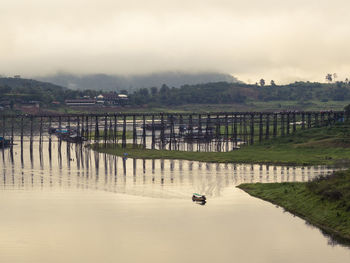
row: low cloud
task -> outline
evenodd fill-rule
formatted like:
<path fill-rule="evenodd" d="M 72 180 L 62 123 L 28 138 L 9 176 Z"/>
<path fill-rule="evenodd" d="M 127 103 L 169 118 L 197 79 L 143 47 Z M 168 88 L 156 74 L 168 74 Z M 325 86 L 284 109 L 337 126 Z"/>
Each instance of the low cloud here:
<path fill-rule="evenodd" d="M 350 6 L 349 1 L 341 0 L 278 1 L 272 0 L 229 1 L 224 0 L 212 1 L 199 0 L 189 1 L 146 1 L 78 0 L 74 1 L 62 0 L 58 1 L 34 0 L 30 1 L 12 0 L 1 0 L 0 19 L 0 74 L 29 76 L 53 74 L 60 71 L 82 74 L 95 73 L 122 74 L 144 74 L 162 71 L 180 71 L 197 72 L 204 71 L 230 73 L 244 81 L 255 82 L 262 78 L 283 82 L 298 80 L 323 81 L 326 72 L 337 72 L 340 78 L 350 77 L 350 53 L 347 46 L 350 41 L 350 18 L 347 13 Z"/>

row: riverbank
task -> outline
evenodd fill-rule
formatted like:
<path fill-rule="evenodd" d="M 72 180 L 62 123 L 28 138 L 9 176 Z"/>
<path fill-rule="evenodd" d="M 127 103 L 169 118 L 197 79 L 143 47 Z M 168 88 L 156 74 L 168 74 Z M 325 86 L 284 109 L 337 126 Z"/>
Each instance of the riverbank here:
<path fill-rule="evenodd" d="M 244 184 L 237 186 L 251 195 L 270 202 L 282 207 L 286 210 L 306 220 L 312 224 L 320 228 L 327 233 L 342 240 L 350 244 L 350 170 L 339 171 L 332 175 L 325 177 L 321 177 L 310 182 L 304 183 L 268 183 Z"/>
<path fill-rule="evenodd" d="M 134 147 L 128 144 L 126 149 L 122 148 L 121 145 L 105 144 L 94 144 L 89 146 L 98 152 L 122 156 L 127 153 L 130 158 L 151 159 L 181 159 L 194 161 L 227 163 L 253 163 L 283 165 L 342 165 L 342 166 L 350 164 L 350 124 L 340 124 L 331 127 L 313 128 L 308 130 L 300 131 L 282 138 L 273 139 L 250 146 L 243 146 L 242 149 L 226 152 L 194 152 L 144 149 L 138 146 Z"/>

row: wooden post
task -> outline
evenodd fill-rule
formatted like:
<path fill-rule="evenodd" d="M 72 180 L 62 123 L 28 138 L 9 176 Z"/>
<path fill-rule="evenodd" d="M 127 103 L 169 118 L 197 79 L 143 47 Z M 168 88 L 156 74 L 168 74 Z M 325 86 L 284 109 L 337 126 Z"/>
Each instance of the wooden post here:
<path fill-rule="evenodd" d="M 109 127 L 108 138 L 109 142 L 114 142 L 114 131 L 112 121 L 112 117 L 109 117 Z"/>
<path fill-rule="evenodd" d="M 142 134 L 143 147 L 145 150 L 146 146 L 146 126 L 145 115 L 143 115 L 143 124 L 142 129 L 143 133 Z"/>
<path fill-rule="evenodd" d="M 311 127 L 311 113 L 308 113 L 307 116 L 307 128 L 310 129 Z"/>
<path fill-rule="evenodd" d="M 287 116 L 287 135 L 291 134 L 290 133 L 290 114 L 288 111 Z"/>
<path fill-rule="evenodd" d="M 30 116 L 30 147 L 32 147 L 33 141 L 33 116 Z"/>
<path fill-rule="evenodd" d="M 277 136 L 277 122 L 278 120 L 277 113 L 274 114 L 273 129 L 273 138 L 276 138 Z"/>
<path fill-rule="evenodd" d="M 246 113 L 244 113 L 243 116 L 243 130 L 244 142 L 248 143 L 247 136 L 248 135 L 247 132 L 247 124 L 246 117 Z"/>
<path fill-rule="evenodd" d="M 261 112 L 259 115 L 259 142 L 262 142 L 263 138 L 263 115 Z"/>
<path fill-rule="evenodd" d="M 210 118 L 211 120 L 210 114 L 207 115 L 206 126 L 206 130 L 205 135 L 207 143 L 208 142 L 211 140 L 210 129 L 211 129 L 210 124 Z"/>
<path fill-rule="evenodd" d="M 321 112 L 321 126 L 324 126 L 325 125 L 324 116 L 324 112 Z"/>
<path fill-rule="evenodd" d="M 188 123 L 189 121 L 188 128 L 188 132 L 189 138 L 191 143 L 193 143 L 193 122 L 192 115 L 189 115 L 189 119 Z"/>
<path fill-rule="evenodd" d="M 86 124 L 85 135 L 87 140 L 90 140 L 89 129 L 89 117 L 87 114 L 86 119 Z"/>
<path fill-rule="evenodd" d="M 229 130 L 228 129 L 228 116 L 229 115 L 225 114 L 225 140 L 228 141 Z"/>
<path fill-rule="evenodd" d="M 155 129 L 154 124 L 155 126 L 154 120 L 155 122 L 154 118 L 155 118 L 153 114 L 152 117 L 152 143 L 151 148 L 154 149 L 155 149 Z"/>
<path fill-rule="evenodd" d="M 104 135 L 104 144 L 106 148 L 107 143 L 108 129 L 107 130 L 108 125 L 107 116 L 106 114 L 104 117 L 104 133 L 103 131 Z"/>
<path fill-rule="evenodd" d="M 269 132 L 270 130 L 270 114 L 267 114 L 266 117 L 266 130 L 265 139 L 268 140 L 270 136 Z"/>
<path fill-rule="evenodd" d="M 21 129 L 20 134 L 21 140 L 20 138 L 21 142 L 21 148 L 23 145 L 23 139 L 24 133 L 23 135 L 24 131 L 24 129 L 23 125 L 24 127 L 23 116 L 21 116 Z"/>
<path fill-rule="evenodd" d="M 315 127 L 319 127 L 318 114 L 319 113 L 315 113 L 314 115 L 315 119 Z"/>
<path fill-rule="evenodd" d="M 220 117 L 221 116 L 217 115 L 216 120 L 216 139 L 219 140 L 221 136 L 221 132 L 220 121 Z"/>
<path fill-rule="evenodd" d="M 43 119 L 41 115 L 40 120 L 39 135 L 39 144 L 43 143 L 42 142 L 42 133 L 43 123 Z"/>
<path fill-rule="evenodd" d="M 284 113 L 281 113 L 281 136 L 284 136 L 285 134 L 285 129 L 284 131 L 285 127 L 284 118 Z"/>
<path fill-rule="evenodd" d="M 2 136 L 4 141 L 3 141 L 2 146 L 3 150 L 5 147 L 5 125 L 6 121 L 5 120 L 5 116 L 3 116 L 2 119 Z"/>
<path fill-rule="evenodd" d="M 297 132 L 296 131 L 296 114 L 297 113 L 293 112 L 293 133 Z"/>
<path fill-rule="evenodd" d="M 234 118 L 233 122 L 234 120 L 233 127 L 233 136 L 234 146 L 237 146 L 237 114 L 234 114 Z"/>
<path fill-rule="evenodd" d="M 126 148 L 126 115 L 123 115 L 123 124 L 122 139 L 122 148 Z"/>
<path fill-rule="evenodd" d="M 164 119 L 164 115 L 165 114 L 161 113 L 161 132 L 160 136 L 161 142 L 161 146 L 160 144 L 161 149 L 163 149 L 165 144 L 165 128 Z"/>
<path fill-rule="evenodd" d="M 254 143 L 254 118 L 255 116 L 253 112 L 251 115 L 250 131 L 250 144 L 253 145 Z"/>
<path fill-rule="evenodd" d="M 49 152 L 50 162 L 51 160 L 51 150 L 52 138 L 51 131 L 49 134 Z M 53 117 L 49 116 L 49 128 L 51 128 L 52 124 L 52 118 Z"/>
<path fill-rule="evenodd" d="M 201 138 L 203 134 L 202 129 L 202 121 L 201 114 L 199 114 L 198 117 L 198 136 Z"/>
<path fill-rule="evenodd" d="M 197 151 L 200 151 L 200 145 L 202 141 L 203 137 L 202 130 L 202 123 L 201 114 L 199 114 L 198 117 L 198 123 L 197 138 Z"/>
<path fill-rule="evenodd" d="M 135 148 L 137 144 L 137 137 L 136 122 L 136 117 L 137 116 L 133 115 L 133 147 Z"/>
<path fill-rule="evenodd" d="M 95 141 L 96 143 L 99 139 L 99 128 L 98 121 L 98 117 L 96 114 L 95 119 Z"/>
<path fill-rule="evenodd" d="M 81 117 L 77 116 L 77 135 L 79 138 L 81 134 L 80 131 L 81 133 L 80 128 L 80 118 Z"/>
<path fill-rule="evenodd" d="M 302 130 L 306 129 L 305 128 L 305 112 L 302 112 Z"/>
<path fill-rule="evenodd" d="M 171 116 L 168 116 L 168 122 L 170 118 L 170 127 L 169 142 L 169 150 L 172 150 L 173 136 L 173 126 L 174 124 L 173 119 L 173 115 L 169 115 Z"/>
<path fill-rule="evenodd" d="M 117 144 L 117 116 L 118 115 L 114 114 L 114 126 L 113 130 L 114 140 L 114 144 Z"/>

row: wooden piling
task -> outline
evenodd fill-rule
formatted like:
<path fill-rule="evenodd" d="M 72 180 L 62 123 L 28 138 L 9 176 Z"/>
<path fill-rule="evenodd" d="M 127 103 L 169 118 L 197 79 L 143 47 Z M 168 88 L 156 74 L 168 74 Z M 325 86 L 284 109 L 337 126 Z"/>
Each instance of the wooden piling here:
<path fill-rule="evenodd" d="M 205 134 L 206 140 L 208 143 L 210 139 L 211 141 L 211 134 L 210 136 L 211 131 L 210 133 L 211 125 L 210 127 L 211 118 L 210 114 L 207 115 L 206 124 L 206 129 Z"/>
<path fill-rule="evenodd" d="M 310 129 L 311 127 L 311 113 L 308 113 L 307 116 L 307 128 Z"/>
<path fill-rule="evenodd" d="M 99 126 L 98 121 L 98 117 L 96 114 L 95 119 L 95 133 L 94 138 L 96 143 L 99 139 Z"/>
<path fill-rule="evenodd" d="M 174 124 L 173 115 L 171 115 L 169 116 L 170 120 L 170 128 L 169 143 L 169 150 L 172 150 L 173 143 L 174 139 L 173 141 L 174 134 L 173 136 L 174 129 L 173 131 L 174 127 Z"/>
<path fill-rule="evenodd" d="M 106 148 L 107 143 L 108 131 L 108 127 L 107 129 L 108 125 L 107 116 L 106 114 L 104 117 L 104 129 L 103 134 L 104 132 L 103 136 L 104 134 L 103 140 L 104 138 L 104 144 Z"/>
<path fill-rule="evenodd" d="M 284 136 L 285 134 L 285 126 L 284 117 L 285 117 L 283 112 L 282 114 L 281 112 L 281 136 Z"/>
<path fill-rule="evenodd" d="M 163 149 L 165 145 L 165 130 L 164 115 L 162 112 L 160 116 L 161 118 L 161 125 L 160 138 L 161 142 L 160 146 L 162 150 Z"/>
<path fill-rule="evenodd" d="M 133 115 L 133 147 L 135 148 L 137 144 L 137 137 L 136 122 L 136 117 L 137 116 Z"/>
<path fill-rule="evenodd" d="M 270 133 L 269 135 L 270 129 L 270 114 L 267 114 L 266 117 L 266 129 L 265 138 L 267 141 L 270 137 Z"/>
<path fill-rule="evenodd" d="M 198 124 L 197 139 L 197 151 L 200 151 L 200 146 L 202 139 L 202 134 L 203 136 L 202 129 L 202 121 L 201 114 L 199 114 L 198 117 Z"/>
<path fill-rule="evenodd" d="M 306 129 L 305 128 L 305 112 L 302 112 L 301 116 L 302 118 L 302 130 Z"/>
<path fill-rule="evenodd" d="M 42 131 L 43 125 L 43 118 L 41 115 L 40 119 L 40 123 L 39 134 L 39 142 L 41 146 L 42 140 L 42 135 L 43 129 Z"/>
<path fill-rule="evenodd" d="M 228 123 L 228 116 L 229 115 L 225 114 L 225 141 L 228 141 L 229 134 Z"/>
<path fill-rule="evenodd" d="M 152 131 L 151 138 L 152 136 L 151 148 L 154 149 L 155 149 L 155 125 L 154 127 L 155 123 L 155 117 L 156 116 L 152 115 L 152 125 L 151 123 L 152 128 L 151 126 Z"/>
<path fill-rule="evenodd" d="M 237 146 L 237 114 L 234 114 L 233 127 L 233 136 L 234 146 Z"/>
<path fill-rule="evenodd" d="M 122 139 L 122 148 L 126 148 L 126 115 L 123 115 L 123 124 Z"/>
<path fill-rule="evenodd" d="M 30 147 L 32 147 L 33 141 L 33 116 L 30 116 Z"/>
<path fill-rule="evenodd" d="M 143 118 L 142 135 L 143 148 L 145 149 L 146 147 L 146 119 L 145 115 L 144 114 L 142 118 Z"/>
<path fill-rule="evenodd" d="M 276 138 L 277 136 L 277 124 L 278 118 L 277 113 L 274 114 L 273 127 L 273 138 Z"/>
<path fill-rule="evenodd" d="M 21 118 L 21 127 L 20 130 L 21 128 L 20 133 L 21 140 L 20 138 L 21 142 L 21 149 L 23 146 L 23 135 L 24 137 L 23 131 L 24 129 L 23 124 L 24 126 L 23 115 Z"/>
<path fill-rule="evenodd" d="M 254 118 L 255 116 L 253 112 L 251 115 L 250 130 L 250 144 L 253 145 L 254 143 Z"/>
<path fill-rule="evenodd" d="M 263 114 L 261 113 L 259 113 L 259 142 L 262 142 L 263 138 Z"/>
<path fill-rule="evenodd" d="M 5 141 L 5 127 L 6 121 L 5 116 L 2 116 L 2 136 L 4 139 Z M 5 143 L 3 140 L 2 146 L 3 150 L 5 147 Z"/>
<path fill-rule="evenodd" d="M 293 133 L 297 132 L 296 131 L 296 114 L 297 113 L 293 112 Z"/>
<path fill-rule="evenodd" d="M 114 121 L 113 136 L 113 140 L 114 144 L 117 144 L 117 116 L 118 115 L 114 114 Z"/>
<path fill-rule="evenodd" d="M 86 124 L 85 135 L 87 140 L 90 140 L 89 127 L 89 117 L 87 114 L 86 119 Z"/>

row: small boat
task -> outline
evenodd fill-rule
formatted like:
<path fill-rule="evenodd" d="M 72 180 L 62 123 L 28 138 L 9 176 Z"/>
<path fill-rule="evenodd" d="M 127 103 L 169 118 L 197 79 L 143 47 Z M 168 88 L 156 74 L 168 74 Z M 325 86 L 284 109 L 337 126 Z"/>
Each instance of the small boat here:
<path fill-rule="evenodd" d="M 196 193 L 194 193 L 192 197 L 192 201 L 195 202 L 195 201 L 200 202 L 205 202 L 206 200 L 206 199 L 205 195 L 201 195 Z"/>
<path fill-rule="evenodd" d="M 5 139 L 4 137 L 0 137 L 0 147 L 8 147 L 10 145 L 11 141 L 12 140 Z"/>

